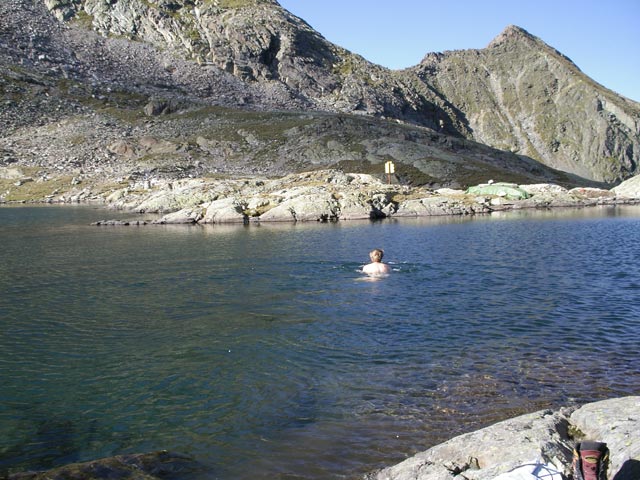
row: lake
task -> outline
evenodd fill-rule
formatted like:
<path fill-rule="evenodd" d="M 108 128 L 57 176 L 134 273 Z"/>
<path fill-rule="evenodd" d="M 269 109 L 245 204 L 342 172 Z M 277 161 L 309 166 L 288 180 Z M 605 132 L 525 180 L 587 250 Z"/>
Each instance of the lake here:
<path fill-rule="evenodd" d="M 526 412 L 640 393 L 640 207 L 608 207 L 548 212 L 528 211 L 472 218 L 435 218 L 397 221 L 190 227 L 186 226 L 94 227 L 92 221 L 130 216 L 88 207 L 0 207 L 0 472 L 46 468 L 118 454 L 164 449 L 193 456 L 207 467 L 206 479 L 355 478 L 370 470 L 387 466 L 456 435 Z M 383 248 L 394 273 L 371 281 L 359 272 L 374 247 Z"/>

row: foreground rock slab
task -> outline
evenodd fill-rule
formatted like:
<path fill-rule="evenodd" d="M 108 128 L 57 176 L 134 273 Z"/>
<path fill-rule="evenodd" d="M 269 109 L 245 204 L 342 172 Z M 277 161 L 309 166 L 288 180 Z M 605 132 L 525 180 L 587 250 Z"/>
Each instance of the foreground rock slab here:
<path fill-rule="evenodd" d="M 541 411 L 501 422 L 478 431 L 462 435 L 414 456 L 397 465 L 366 475 L 366 480 L 489 480 L 525 464 L 540 463 L 550 465 L 567 476 L 571 473 L 572 448 L 577 441 L 590 440 L 606 442 L 609 446 L 611 458 L 608 475 L 609 480 L 640 480 L 640 399 L 640 395 L 592 403 L 577 409 L 562 409 L 558 411 Z"/>
<path fill-rule="evenodd" d="M 586 405 L 574 412 L 570 417 L 570 421 L 573 426 L 593 439 L 601 439 L 607 443 L 610 451 L 611 466 L 609 470 L 609 479 L 616 480 L 640 480 L 640 397 L 629 397 L 624 399 L 599 402 Z"/>

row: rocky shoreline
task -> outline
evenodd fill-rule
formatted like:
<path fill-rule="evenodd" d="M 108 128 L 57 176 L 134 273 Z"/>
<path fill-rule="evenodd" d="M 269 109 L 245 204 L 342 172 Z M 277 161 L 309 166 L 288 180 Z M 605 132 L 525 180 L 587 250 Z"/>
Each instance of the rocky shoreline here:
<path fill-rule="evenodd" d="M 541 464 L 560 473 L 570 479 L 572 450 L 576 442 L 588 440 L 606 442 L 610 451 L 608 480 L 637 480 L 640 476 L 640 440 L 637 433 L 640 429 L 640 396 L 629 396 L 590 403 L 582 406 L 539 411 L 503 421 L 477 431 L 461 435 L 418 454 L 394 466 L 364 475 L 364 480 L 489 480 L 498 478 L 505 480 L 510 472 L 522 465 Z M 114 479 L 120 480 L 177 478 L 204 471 L 204 467 L 191 458 L 165 451 L 143 454 L 123 455 L 82 463 L 74 464 L 43 472 L 27 472 L 8 475 L 8 480 L 60 480 L 74 478 L 89 480 Z"/>
<path fill-rule="evenodd" d="M 68 190 L 43 197 L 32 196 L 25 202 L 67 203 L 97 203 L 112 209 L 140 214 L 154 214 L 160 217 L 152 221 L 145 221 L 138 215 L 130 221 L 100 220 L 95 225 L 158 224 L 239 224 L 270 222 L 322 222 L 390 218 L 404 218 L 451 215 L 473 215 L 520 209 L 549 209 L 563 207 L 578 208 L 591 206 L 640 204 L 640 177 L 635 177 L 610 190 L 590 187 L 568 188 L 552 184 L 516 185 L 491 181 L 465 190 L 446 188 L 435 189 L 402 185 L 395 178 L 389 183 L 373 175 L 358 173 L 348 173 L 331 169 L 292 174 L 279 178 L 257 177 L 235 178 L 190 178 L 174 180 L 160 178 L 141 180 L 120 177 L 107 188 L 103 185 L 72 181 Z M 18 178 L 15 183 L 33 183 L 33 179 Z"/>
<path fill-rule="evenodd" d="M 277 180 L 255 179 L 228 181 L 185 180 L 153 186 L 147 183 L 144 190 L 135 194 L 128 188 L 114 192 L 107 199 L 107 203 L 116 208 L 142 213 L 163 213 L 162 217 L 151 222 L 155 224 L 206 224 L 317 221 L 321 222 L 372 219 L 486 214 L 498 211 L 521 209 L 544 209 L 562 207 L 583 207 L 601 205 L 640 204 L 640 191 L 622 186 L 617 191 L 594 188 L 579 188 L 567 189 L 553 184 L 515 185 L 493 183 L 466 190 L 444 189 L 431 190 L 427 188 L 387 184 L 373 176 L 365 174 L 347 174 L 333 169 L 292 175 Z M 124 222 L 97 221 L 95 225 L 112 225 Z M 141 224 L 135 220 L 127 223 Z"/>

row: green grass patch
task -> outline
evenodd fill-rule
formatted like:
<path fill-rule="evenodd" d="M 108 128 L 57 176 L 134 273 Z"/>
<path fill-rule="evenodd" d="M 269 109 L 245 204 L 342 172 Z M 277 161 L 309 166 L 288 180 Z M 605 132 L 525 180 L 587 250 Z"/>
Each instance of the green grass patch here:
<path fill-rule="evenodd" d="M 231 109 L 220 107 L 206 107 L 204 108 L 175 113 L 161 118 L 169 120 L 187 120 L 197 122 L 210 122 L 199 125 L 197 129 L 193 129 L 192 144 L 197 136 L 201 136 L 205 138 L 225 141 L 240 142 L 244 141 L 244 135 L 238 132 L 243 131 L 256 137 L 257 140 L 268 142 L 284 142 L 287 138 L 286 133 L 289 129 L 304 127 L 313 123 L 313 117 L 296 113 L 270 112 L 257 112 Z"/>
<path fill-rule="evenodd" d="M 460 168 L 452 175 L 462 187 L 474 186 L 488 181 L 492 179 L 498 182 L 503 182 L 519 184 L 525 184 L 532 183 L 532 177 L 522 173 L 514 172 L 510 172 L 505 169 L 496 168 L 488 164 L 478 164 L 477 169 L 467 166 L 467 168 Z"/>
<path fill-rule="evenodd" d="M 363 159 L 364 160 L 343 160 L 336 163 L 331 167 L 340 170 L 346 173 L 360 173 L 374 175 L 382 175 L 384 172 L 384 165 L 375 165 L 368 161 Z M 321 170 L 327 167 L 320 167 Z"/>
<path fill-rule="evenodd" d="M 426 173 L 412 165 L 408 164 L 400 164 L 396 163 L 396 174 L 402 184 L 417 186 L 432 185 L 432 184 L 441 182 L 441 180 L 427 173 Z"/>
<path fill-rule="evenodd" d="M 143 111 L 140 109 L 136 109 L 122 108 L 114 106 L 110 106 L 97 109 L 99 112 L 108 115 L 121 121 L 125 122 L 129 124 L 135 124 L 143 119 L 147 118 Z"/>
<path fill-rule="evenodd" d="M 72 23 L 81 27 L 85 29 L 90 29 L 89 30 L 93 28 L 93 23 L 94 17 L 86 12 L 87 11 L 80 9 L 82 10 L 78 10 L 72 20 Z"/>
<path fill-rule="evenodd" d="M 0 195 L 8 202 L 38 202 L 46 200 L 50 196 L 64 193 L 72 189 L 71 182 L 73 176 L 61 176 L 44 181 L 38 181 L 34 180 L 28 181 L 22 180 L 20 185 L 16 185 L 17 180 L 8 180 L 0 179 Z"/>

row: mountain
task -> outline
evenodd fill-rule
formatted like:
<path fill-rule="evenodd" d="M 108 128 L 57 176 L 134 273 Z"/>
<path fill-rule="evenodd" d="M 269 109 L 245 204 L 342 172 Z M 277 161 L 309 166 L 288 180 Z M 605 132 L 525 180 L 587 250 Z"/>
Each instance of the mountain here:
<path fill-rule="evenodd" d="M 439 118 L 446 119 L 452 134 L 466 129 L 448 102 L 412 74 L 405 72 L 394 72 L 366 61 L 361 57 L 329 42 L 302 20 L 282 8 L 273 0 L 154 0 L 125 0 L 106 2 L 99 0 L 46 0 L 47 6 L 59 19 L 73 23 L 82 23 L 104 36 L 116 36 L 148 44 L 205 67 L 216 67 L 249 84 L 262 86 L 281 101 L 290 102 L 289 106 L 336 112 L 356 113 L 404 120 L 429 127 L 437 127 Z"/>
<path fill-rule="evenodd" d="M 400 71 L 390 71 L 327 41 L 302 20 L 289 13 L 273 0 L 5 0 L 0 3 L 0 94 L 0 164 L 13 172 L 0 175 L 0 190 L 19 175 L 35 178 L 35 184 L 62 190 L 69 181 L 86 182 L 106 179 L 104 188 L 126 177 L 266 174 L 273 175 L 318 168 L 336 167 L 369 173 L 380 172 L 383 162 L 395 160 L 400 179 L 410 183 L 436 185 L 469 185 L 492 178 L 521 183 L 552 182 L 567 185 L 617 183 L 638 173 L 640 106 L 594 83 L 566 58 L 522 29 L 510 26 L 485 49 L 428 54 L 418 66 Z"/>
<path fill-rule="evenodd" d="M 640 104 L 620 96 L 596 83 L 584 74 L 566 57 L 519 27 L 510 26 L 491 42 L 486 49 L 428 54 L 418 66 L 412 69 L 420 78 L 449 100 L 463 115 L 474 140 L 536 159 L 547 165 L 585 177 L 607 182 L 617 182 L 638 173 L 637 169 L 640 150 Z"/>

